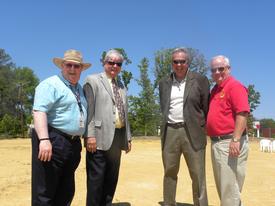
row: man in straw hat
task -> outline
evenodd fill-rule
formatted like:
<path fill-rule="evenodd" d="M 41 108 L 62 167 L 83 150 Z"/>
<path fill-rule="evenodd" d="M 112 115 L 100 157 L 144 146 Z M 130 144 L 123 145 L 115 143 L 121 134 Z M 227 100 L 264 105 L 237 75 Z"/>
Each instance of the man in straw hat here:
<path fill-rule="evenodd" d="M 82 88 L 78 82 L 82 71 L 90 67 L 91 63 L 84 63 L 81 52 L 74 50 L 69 50 L 64 53 L 64 58 L 54 58 L 53 61 L 55 65 L 61 69 L 61 73 L 51 77 L 41 82 L 36 88 L 33 108 L 34 126 L 35 130 L 32 134 L 32 205 L 39 206 L 66 206 L 70 205 L 74 195 L 75 187 L 74 173 L 79 164 L 81 156 L 81 142 L 80 138 L 83 134 L 85 130 L 87 111 L 87 103 L 84 96 Z"/>

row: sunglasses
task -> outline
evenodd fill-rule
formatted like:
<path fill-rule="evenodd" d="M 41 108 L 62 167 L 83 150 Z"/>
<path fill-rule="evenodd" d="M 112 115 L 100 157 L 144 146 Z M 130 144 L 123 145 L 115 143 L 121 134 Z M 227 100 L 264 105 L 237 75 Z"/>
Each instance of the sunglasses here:
<path fill-rule="evenodd" d="M 216 73 L 218 70 L 220 73 L 224 71 L 226 67 L 219 67 L 217 68 L 212 68 L 211 71 L 212 73 Z"/>
<path fill-rule="evenodd" d="M 122 65 L 122 62 L 116 62 L 108 61 L 107 63 L 112 66 L 117 65 L 119 67 L 123 66 Z"/>
<path fill-rule="evenodd" d="M 73 66 L 76 70 L 77 69 L 81 68 L 81 65 L 79 64 L 65 63 L 63 64 L 68 68 L 73 68 Z"/>
<path fill-rule="evenodd" d="M 186 62 L 186 60 L 173 60 L 173 64 L 185 64 Z"/>

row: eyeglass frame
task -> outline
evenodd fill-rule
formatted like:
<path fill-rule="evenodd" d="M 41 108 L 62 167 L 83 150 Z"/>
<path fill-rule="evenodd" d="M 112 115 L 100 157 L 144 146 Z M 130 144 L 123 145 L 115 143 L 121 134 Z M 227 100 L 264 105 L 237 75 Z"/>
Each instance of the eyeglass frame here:
<path fill-rule="evenodd" d="M 76 64 L 69 62 L 65 62 L 63 63 L 66 68 L 73 68 L 78 69 L 82 68 L 82 64 Z"/>
<path fill-rule="evenodd" d="M 117 65 L 119 67 L 121 67 L 123 63 L 124 62 L 118 62 L 110 61 L 106 61 L 108 64 L 112 66 Z"/>
<path fill-rule="evenodd" d="M 187 63 L 187 60 L 174 60 L 172 61 L 174 65 L 175 63 L 176 65 L 179 64 L 183 65 Z"/>
<path fill-rule="evenodd" d="M 214 73 L 212 74 L 217 73 L 218 70 L 220 74 L 221 73 L 224 72 L 226 68 L 231 68 L 228 66 L 224 66 L 222 67 L 212 68 L 210 69 L 211 73 Z"/>

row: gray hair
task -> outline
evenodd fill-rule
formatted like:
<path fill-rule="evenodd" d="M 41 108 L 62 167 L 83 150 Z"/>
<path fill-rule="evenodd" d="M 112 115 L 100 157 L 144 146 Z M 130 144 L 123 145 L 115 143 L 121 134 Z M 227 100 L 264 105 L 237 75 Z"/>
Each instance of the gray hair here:
<path fill-rule="evenodd" d="M 103 63 L 105 63 L 111 59 L 113 55 L 114 56 L 119 57 L 119 60 L 120 58 L 122 62 L 124 61 L 124 57 L 123 56 L 119 51 L 115 49 L 112 49 L 108 51 L 105 56 L 104 59 Z"/>
<path fill-rule="evenodd" d="M 190 63 L 190 55 L 188 49 L 183 47 L 177 47 L 179 48 L 175 48 L 172 52 L 172 56 L 177 53 L 185 53 L 186 54 L 186 58 L 188 59 L 186 59 L 189 65 Z"/>
<path fill-rule="evenodd" d="M 223 55 L 216 55 L 218 56 L 214 56 L 211 60 L 211 64 L 215 59 L 223 59 L 226 64 L 226 65 L 230 67 L 230 63 L 229 58 Z"/>

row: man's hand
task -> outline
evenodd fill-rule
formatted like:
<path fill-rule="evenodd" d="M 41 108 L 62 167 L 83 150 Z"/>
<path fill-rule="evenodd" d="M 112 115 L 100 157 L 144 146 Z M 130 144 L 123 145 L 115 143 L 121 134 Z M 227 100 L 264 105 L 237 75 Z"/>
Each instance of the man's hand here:
<path fill-rule="evenodd" d="M 229 145 L 229 156 L 232 157 L 238 157 L 240 153 L 240 142 L 235 142 L 231 141 Z"/>
<path fill-rule="evenodd" d="M 50 141 L 51 140 L 42 140 L 44 141 L 40 141 L 39 146 L 39 150 L 38 159 L 45 162 L 48 161 L 50 161 L 52 156 L 52 145 Z"/>
<path fill-rule="evenodd" d="M 86 148 L 88 152 L 92 152 L 92 153 L 96 152 L 97 148 L 96 142 L 96 138 L 94 137 L 87 137 L 86 140 Z"/>
<path fill-rule="evenodd" d="M 131 150 L 131 141 L 128 141 L 128 148 L 125 152 L 126 154 L 130 152 Z"/>

